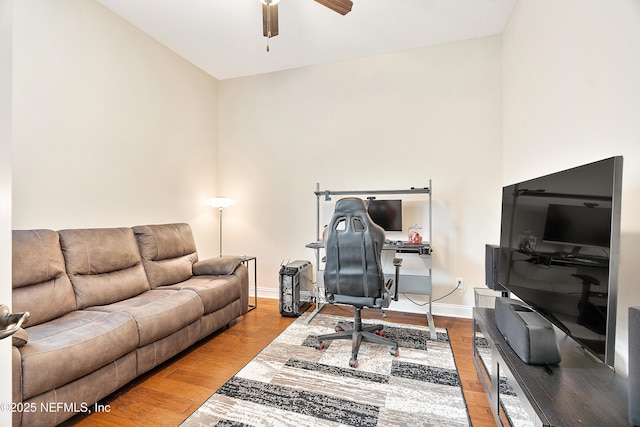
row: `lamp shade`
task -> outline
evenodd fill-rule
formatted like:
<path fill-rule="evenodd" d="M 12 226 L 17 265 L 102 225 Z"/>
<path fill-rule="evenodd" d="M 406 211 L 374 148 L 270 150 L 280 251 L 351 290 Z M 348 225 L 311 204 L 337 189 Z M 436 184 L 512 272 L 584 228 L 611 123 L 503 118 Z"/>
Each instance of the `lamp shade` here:
<path fill-rule="evenodd" d="M 215 208 L 227 208 L 235 204 L 235 200 L 225 197 L 215 197 L 213 198 L 207 199 L 205 202 L 206 204 Z"/>

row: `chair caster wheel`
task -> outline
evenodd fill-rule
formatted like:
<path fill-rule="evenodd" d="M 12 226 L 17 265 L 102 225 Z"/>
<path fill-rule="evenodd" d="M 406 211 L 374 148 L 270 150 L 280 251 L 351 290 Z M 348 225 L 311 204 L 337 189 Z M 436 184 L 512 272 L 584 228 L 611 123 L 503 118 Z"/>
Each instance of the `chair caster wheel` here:
<path fill-rule="evenodd" d="M 389 354 L 395 357 L 398 357 L 399 355 L 399 349 L 391 349 L 389 352 Z"/>
<path fill-rule="evenodd" d="M 322 342 L 320 342 L 316 344 L 316 349 L 320 350 L 324 349 L 324 343 Z"/>
<path fill-rule="evenodd" d="M 358 363 L 357 359 L 353 358 L 351 358 L 349 362 L 349 366 L 353 368 L 357 368 L 358 367 Z"/>

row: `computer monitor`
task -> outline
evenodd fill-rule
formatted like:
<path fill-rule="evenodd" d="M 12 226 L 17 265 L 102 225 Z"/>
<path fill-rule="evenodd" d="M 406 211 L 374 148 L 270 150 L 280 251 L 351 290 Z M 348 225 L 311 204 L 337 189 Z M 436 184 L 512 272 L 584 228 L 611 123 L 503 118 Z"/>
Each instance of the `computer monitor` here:
<path fill-rule="evenodd" d="M 368 203 L 368 213 L 372 220 L 386 231 L 402 231 L 402 200 L 386 200 L 370 199 Z"/>

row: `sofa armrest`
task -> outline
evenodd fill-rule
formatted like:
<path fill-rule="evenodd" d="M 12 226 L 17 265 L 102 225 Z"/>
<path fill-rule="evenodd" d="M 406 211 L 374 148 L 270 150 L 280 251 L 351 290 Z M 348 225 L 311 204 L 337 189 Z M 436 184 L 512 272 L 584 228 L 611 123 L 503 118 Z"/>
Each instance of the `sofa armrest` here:
<path fill-rule="evenodd" d="M 200 261 L 193 264 L 193 273 L 195 276 L 206 275 L 225 275 L 232 274 L 235 270 L 242 262 L 242 258 L 234 256 L 224 256 L 217 258 L 212 258 Z"/>
<path fill-rule="evenodd" d="M 17 347 L 13 346 L 12 349 L 12 399 L 14 403 L 19 403 L 23 401 L 23 384 L 22 359 L 21 354 Z M 22 411 L 18 411 L 13 414 L 13 426 L 22 424 Z"/>
<path fill-rule="evenodd" d="M 21 347 L 25 345 L 28 341 L 28 333 L 23 328 L 19 328 L 12 336 L 12 345 L 16 347 Z"/>

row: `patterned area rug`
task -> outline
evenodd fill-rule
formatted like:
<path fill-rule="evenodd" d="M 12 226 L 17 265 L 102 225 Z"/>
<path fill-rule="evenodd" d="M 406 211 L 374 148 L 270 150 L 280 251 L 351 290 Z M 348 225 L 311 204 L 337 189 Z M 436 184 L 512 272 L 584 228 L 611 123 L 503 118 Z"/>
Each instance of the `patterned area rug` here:
<path fill-rule="evenodd" d="M 305 313 L 214 394 L 181 425 L 185 427 L 202 426 L 438 426 L 470 426 L 469 418 L 453 356 L 446 331 L 437 328 L 437 341 L 430 340 L 428 328 L 424 327 L 380 321 L 384 326 L 384 336 L 400 343 L 400 355 L 396 358 L 389 354 L 390 347 L 366 342 L 362 344 L 358 357 L 359 365 L 357 369 L 350 368 L 351 340 L 339 340 L 327 343 L 325 349 L 319 350 L 314 347 L 314 338 L 319 335 L 333 332 L 338 321 L 349 321 L 343 317 L 319 314 L 308 324 L 304 321 L 310 313 Z"/>
<path fill-rule="evenodd" d="M 499 402 L 505 415 L 508 419 L 511 426 L 516 427 L 535 427 L 526 411 L 521 401 L 518 397 L 516 391 L 512 386 L 506 376 L 500 375 L 498 384 L 499 390 Z M 492 351 L 486 339 L 481 332 L 476 332 L 476 340 L 475 344 L 477 350 L 480 355 L 486 371 L 493 375 L 493 370 Z"/>

